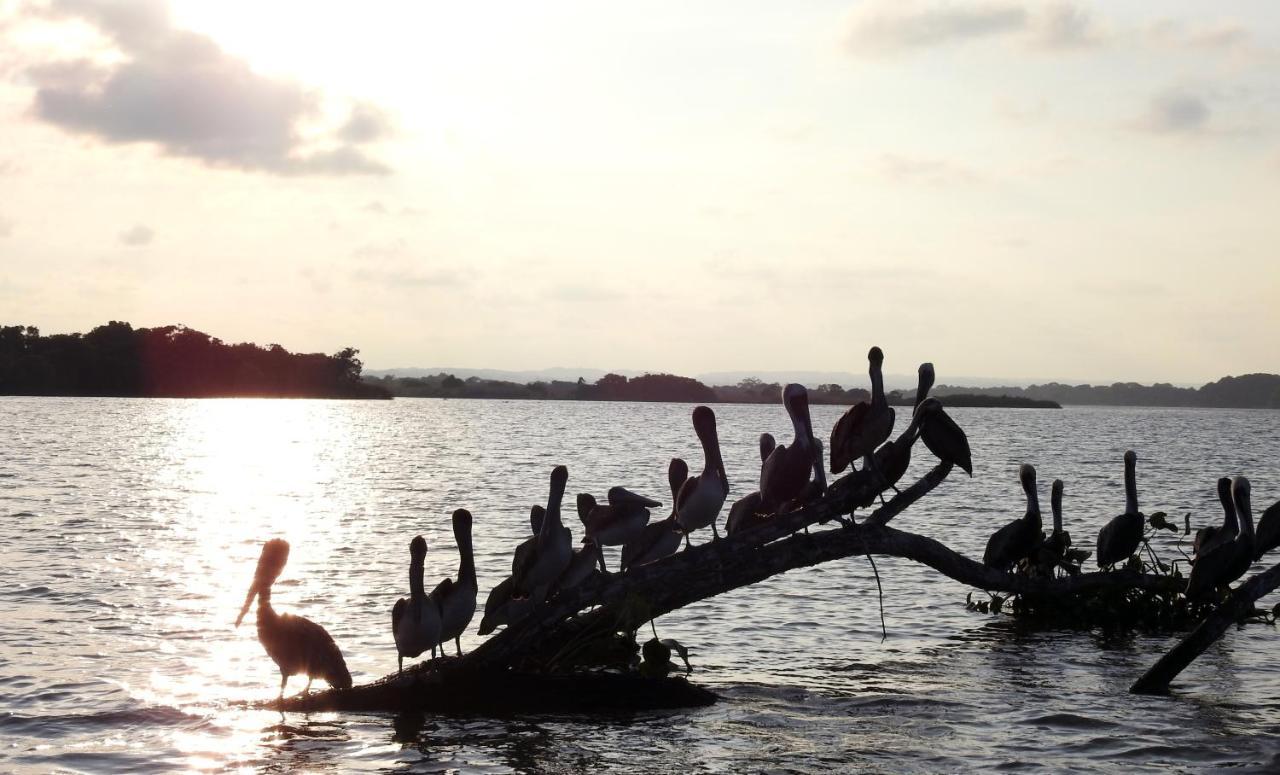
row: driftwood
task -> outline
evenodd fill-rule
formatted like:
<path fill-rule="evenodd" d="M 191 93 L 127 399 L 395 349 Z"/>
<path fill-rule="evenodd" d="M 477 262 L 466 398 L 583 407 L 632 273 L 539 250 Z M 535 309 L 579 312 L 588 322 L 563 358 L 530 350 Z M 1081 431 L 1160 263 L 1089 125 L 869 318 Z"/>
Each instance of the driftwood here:
<path fill-rule="evenodd" d="M 872 503 L 879 493 L 870 472 L 857 471 L 833 483 L 824 496 L 802 508 L 780 514 L 733 535 L 702 544 L 622 574 L 597 574 L 550 600 L 462 657 L 443 657 L 365 685 L 292 697 L 269 705 L 286 710 L 433 710 L 482 713 L 610 708 L 657 708 L 707 704 L 713 695 L 679 678 L 645 679 L 632 674 L 564 672 L 581 662 L 581 651 L 617 640 L 615 633 L 632 633 L 653 617 L 793 569 L 870 553 L 918 561 L 957 581 L 978 588 L 1049 600 L 1119 588 L 1160 589 L 1171 583 L 1168 577 L 1134 572 L 1088 573 L 1059 578 L 1036 578 L 993 570 L 927 537 L 888 527 L 889 521 L 944 481 L 952 466 L 943 462 L 858 523 L 843 518 L 858 504 Z M 836 523 L 832 529 L 806 530 L 822 523 Z"/>
<path fill-rule="evenodd" d="M 1160 693 L 1167 691 L 1172 680 L 1228 631 L 1230 627 L 1253 613 L 1255 602 L 1280 586 L 1280 563 L 1265 571 L 1252 576 L 1229 594 L 1225 600 L 1188 635 L 1144 673 L 1130 688 L 1131 693 L 1147 694 Z"/>

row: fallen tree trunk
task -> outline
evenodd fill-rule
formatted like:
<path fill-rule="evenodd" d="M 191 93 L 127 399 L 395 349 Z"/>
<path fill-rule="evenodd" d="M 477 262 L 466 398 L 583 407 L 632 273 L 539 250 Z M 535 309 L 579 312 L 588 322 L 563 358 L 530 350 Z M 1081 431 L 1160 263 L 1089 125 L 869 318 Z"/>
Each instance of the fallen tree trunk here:
<path fill-rule="evenodd" d="M 573 707 L 608 707 L 607 701 L 634 708 L 706 704 L 710 694 L 678 678 L 646 679 L 613 673 L 575 674 L 575 684 L 556 671 L 575 664 L 582 647 L 618 632 L 632 632 L 653 618 L 704 599 L 795 569 L 843 558 L 871 554 L 900 557 L 924 564 L 961 583 L 987 590 L 1051 599 L 1117 588 L 1155 589 L 1171 583 L 1167 577 L 1130 572 L 1090 573 L 1061 578 L 1035 578 L 993 570 L 929 538 L 889 527 L 888 522 L 945 480 L 952 467 L 943 462 L 859 523 L 808 533 L 808 527 L 837 520 L 854 510 L 852 504 L 871 502 L 877 494 L 871 474 L 858 471 L 835 482 L 825 496 L 801 509 L 777 515 L 733 536 L 707 542 L 622 574 L 598 574 L 538 607 L 532 613 L 463 656 L 436 659 L 371 684 L 286 699 L 277 705 L 284 710 L 359 710 L 396 709 L 502 711 L 555 708 L 565 691 L 581 692 L 584 700 Z"/>
<path fill-rule="evenodd" d="M 1141 694 L 1161 693 L 1167 691 L 1172 680 L 1213 644 L 1225 634 L 1230 627 L 1253 612 L 1255 602 L 1280 586 L 1280 563 L 1267 570 L 1253 576 L 1232 591 L 1227 598 L 1188 635 L 1147 670 L 1130 688 L 1130 692 Z"/>

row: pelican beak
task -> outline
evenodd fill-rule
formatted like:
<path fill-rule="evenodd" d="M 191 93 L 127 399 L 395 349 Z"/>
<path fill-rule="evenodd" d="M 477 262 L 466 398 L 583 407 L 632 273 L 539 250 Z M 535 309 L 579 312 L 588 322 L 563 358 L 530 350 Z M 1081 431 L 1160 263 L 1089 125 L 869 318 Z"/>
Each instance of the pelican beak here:
<path fill-rule="evenodd" d="M 242 608 L 235 622 L 235 626 L 238 627 L 249 610 L 255 597 L 258 593 L 259 589 L 258 581 L 255 579 L 247 594 Z"/>

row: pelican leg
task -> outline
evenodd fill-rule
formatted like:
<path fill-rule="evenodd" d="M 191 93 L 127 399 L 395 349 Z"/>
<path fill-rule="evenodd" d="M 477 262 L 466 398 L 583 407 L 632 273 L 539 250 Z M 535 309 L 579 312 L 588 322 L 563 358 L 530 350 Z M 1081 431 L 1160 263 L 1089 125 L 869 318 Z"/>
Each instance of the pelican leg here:
<path fill-rule="evenodd" d="M 398 655 L 398 673 L 403 673 L 403 655 Z"/>
<path fill-rule="evenodd" d="M 715 522 L 713 521 L 711 525 L 713 532 L 713 540 L 719 540 L 719 537 Z"/>
<path fill-rule="evenodd" d="M 308 680 L 304 690 L 303 694 L 309 694 L 311 689 L 312 683 L 314 679 L 312 676 L 308 676 Z"/>
<path fill-rule="evenodd" d="M 455 644 L 457 656 L 461 656 L 460 639 L 460 635 L 455 637 Z"/>
<path fill-rule="evenodd" d="M 684 532 L 684 537 L 685 549 L 688 550 L 692 547 L 691 546 L 688 532 Z"/>
<path fill-rule="evenodd" d="M 603 550 L 603 544 L 597 544 L 598 560 L 602 573 L 608 573 Z"/>
<path fill-rule="evenodd" d="M 280 699 L 283 699 L 284 690 L 288 679 L 288 675 L 282 672 L 282 677 L 280 687 L 280 693 L 279 695 Z"/>

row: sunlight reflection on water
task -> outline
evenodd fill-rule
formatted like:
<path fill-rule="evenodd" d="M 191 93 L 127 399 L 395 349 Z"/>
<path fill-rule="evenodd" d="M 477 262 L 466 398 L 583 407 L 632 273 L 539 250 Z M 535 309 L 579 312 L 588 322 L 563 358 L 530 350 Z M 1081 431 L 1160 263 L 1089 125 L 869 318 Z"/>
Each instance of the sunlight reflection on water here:
<path fill-rule="evenodd" d="M 545 501 L 548 471 L 557 462 L 570 466 L 570 494 L 624 484 L 666 503 L 665 467 L 673 453 L 701 465 L 686 406 L 409 400 L 361 403 L 251 400 L 0 399 L 11 437 L 0 453 L 1 614 L 9 625 L 0 635 L 1 769 L 166 770 L 390 769 L 410 763 L 485 772 L 642 768 L 660 771 L 778 767 L 806 773 L 842 768 L 943 770 L 1047 762 L 1049 767 L 1205 767 L 1271 761 L 1280 675 L 1270 655 L 1274 632 L 1258 626 L 1228 636 L 1185 676 L 1173 698 L 1130 698 L 1125 687 L 1169 642 L 1167 637 L 1032 632 L 963 610 L 964 588 L 909 562 L 881 559 L 890 638 L 881 644 L 874 582 L 864 558 L 794 572 L 664 617 L 658 627 L 692 647 L 696 678 L 727 698 L 713 709 L 618 718 L 490 720 L 341 715 L 287 716 L 242 709 L 239 702 L 274 697 L 279 675 L 256 641 L 252 620 L 233 628 L 263 540 L 284 536 L 294 547 L 274 597 L 278 609 L 304 614 L 325 626 L 343 649 L 357 682 L 394 670 L 389 606 L 406 591 L 407 540 L 419 532 L 429 541 L 428 584 L 457 570 L 449 513 L 460 505 L 474 512 L 481 598 L 509 569 L 511 547 L 527 533 L 527 505 Z M 1196 525 L 1219 518 L 1212 483 L 1221 474 L 1248 473 L 1259 510 L 1280 494 L 1276 413 L 1196 410 L 1070 409 L 1062 411 L 955 410 L 973 442 L 976 478 L 955 477 L 898 520 L 902 527 L 941 538 L 973 557 L 988 533 L 1022 509 L 1015 467 L 1025 459 L 1039 467 L 1043 492 L 1054 477 L 1066 479 L 1066 525 L 1081 545 L 1121 506 L 1119 454 L 1136 447 L 1144 511 L 1192 512 Z M 780 407 L 722 406 L 716 408 L 734 498 L 750 490 L 759 473 L 755 437 L 764 430 L 787 440 L 790 428 Z M 815 426 L 830 429 L 838 409 L 815 406 Z M 920 447 L 911 473 L 920 475 L 932 462 Z M 478 643 L 474 628 L 463 637 L 464 650 Z M 1172 536 L 1160 552 L 1177 556 Z"/>

